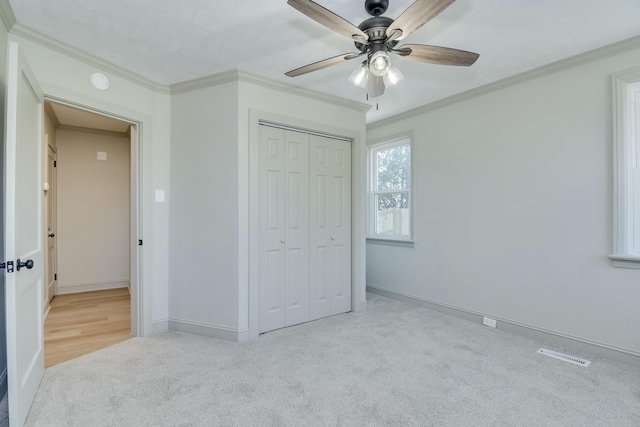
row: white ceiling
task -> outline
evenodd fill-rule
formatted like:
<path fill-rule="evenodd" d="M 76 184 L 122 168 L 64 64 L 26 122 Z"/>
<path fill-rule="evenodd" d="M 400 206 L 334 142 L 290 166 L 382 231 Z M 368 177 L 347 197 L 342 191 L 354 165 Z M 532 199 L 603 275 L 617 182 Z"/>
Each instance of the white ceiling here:
<path fill-rule="evenodd" d="M 182 0 L 9 0 L 19 24 L 98 57 L 162 85 L 168 85 L 235 69 L 312 90 L 364 102 L 366 91 L 349 83 L 347 78 L 360 61 L 355 60 L 299 77 L 290 78 L 283 75 L 286 71 L 329 57 L 356 50 L 351 41 L 331 31 L 290 7 L 285 0 L 240 0 L 236 1 Z M 368 123 L 474 88 L 581 53 L 640 35 L 640 0 L 458 0 L 435 19 L 405 39 L 406 43 L 434 44 L 480 53 L 479 61 L 470 68 L 434 65 L 396 59 L 395 63 L 406 78 L 379 98 L 379 111 L 373 108 L 366 114 Z M 364 9 L 364 0 L 317 0 L 318 3 L 357 25 L 368 17 Z M 391 0 L 386 16 L 395 18 L 411 4 L 412 0 Z"/>

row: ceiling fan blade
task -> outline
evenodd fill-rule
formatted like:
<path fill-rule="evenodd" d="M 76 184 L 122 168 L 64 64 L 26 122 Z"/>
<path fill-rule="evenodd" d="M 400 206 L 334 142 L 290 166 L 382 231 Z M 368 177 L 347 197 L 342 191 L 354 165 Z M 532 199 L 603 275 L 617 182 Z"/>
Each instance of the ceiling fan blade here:
<path fill-rule="evenodd" d="M 356 58 L 362 54 L 360 53 L 346 53 L 333 57 L 329 58 L 310 64 L 304 66 L 290 71 L 285 73 L 285 75 L 290 77 L 294 77 L 305 74 L 325 68 L 339 63 L 345 61 Z"/>
<path fill-rule="evenodd" d="M 405 38 L 410 34 L 421 27 L 432 19 L 454 2 L 456 0 L 416 0 L 413 4 L 406 9 L 386 30 L 387 37 L 391 36 L 397 30 L 401 30 L 403 34 L 395 39 L 400 40 Z"/>
<path fill-rule="evenodd" d="M 479 57 L 479 54 L 462 50 L 444 47 L 416 44 L 408 44 L 400 46 L 398 49 L 391 50 L 404 58 L 404 59 L 435 64 L 461 66 L 470 66 L 474 64 Z"/>
<path fill-rule="evenodd" d="M 379 97 L 384 94 L 385 88 L 384 81 L 382 77 L 378 77 L 371 74 L 368 79 L 367 90 L 369 98 Z"/>
<path fill-rule="evenodd" d="M 330 29 L 348 38 L 352 38 L 353 35 L 357 35 L 368 39 L 368 36 L 361 30 L 346 20 L 320 5 L 310 0 L 288 0 L 288 4 L 307 16 Z"/>

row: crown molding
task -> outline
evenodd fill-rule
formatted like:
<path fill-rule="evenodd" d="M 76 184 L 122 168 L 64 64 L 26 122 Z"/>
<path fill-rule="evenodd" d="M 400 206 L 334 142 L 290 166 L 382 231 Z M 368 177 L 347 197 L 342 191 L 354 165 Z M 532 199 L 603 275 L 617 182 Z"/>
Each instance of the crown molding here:
<path fill-rule="evenodd" d="M 446 106 L 464 101 L 528 81 L 591 62 L 628 51 L 640 48 L 640 35 L 628 39 L 548 64 L 538 68 L 531 70 L 451 96 L 375 122 L 367 125 L 367 129 L 374 129 L 405 119 L 417 116 Z"/>
<path fill-rule="evenodd" d="M 170 87 L 170 91 L 171 95 L 183 93 L 201 89 L 225 84 L 239 81 L 238 71 L 232 70 L 223 72 L 173 84 Z"/>
<path fill-rule="evenodd" d="M 175 84 L 170 86 L 172 95 L 224 84 L 234 82 L 244 82 L 261 86 L 267 88 L 289 93 L 293 95 L 302 96 L 320 101 L 329 103 L 358 111 L 366 112 L 372 107 L 368 104 L 362 103 L 344 98 L 330 95 L 279 82 L 255 75 L 237 70 L 232 70 L 216 74 Z"/>
<path fill-rule="evenodd" d="M 337 105 L 358 111 L 367 112 L 371 107 L 371 105 L 336 96 L 330 95 L 324 93 L 303 88 L 298 86 L 294 86 L 240 71 L 239 74 L 241 80 L 268 88 L 286 92 L 295 95 L 302 96 Z"/>
<path fill-rule="evenodd" d="M 16 19 L 11 6 L 8 0 L 0 0 L 0 17 L 7 31 L 7 32 L 11 31 L 16 23 Z"/>
<path fill-rule="evenodd" d="M 124 79 L 158 93 L 169 94 L 170 90 L 167 86 L 156 83 L 137 74 L 124 69 L 120 67 L 81 50 L 73 47 L 64 43 L 48 37 L 41 33 L 17 23 L 15 23 L 10 33 L 14 35 L 36 43 L 51 50 L 61 53 L 67 56 L 111 74 Z M 7 0 L 0 0 L 1 3 Z"/>

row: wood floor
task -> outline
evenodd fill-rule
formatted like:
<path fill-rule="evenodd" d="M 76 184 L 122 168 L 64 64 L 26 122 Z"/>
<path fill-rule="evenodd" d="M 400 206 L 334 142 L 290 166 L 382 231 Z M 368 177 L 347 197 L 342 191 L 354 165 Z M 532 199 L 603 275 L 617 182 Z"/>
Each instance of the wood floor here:
<path fill-rule="evenodd" d="M 50 310 L 45 320 L 44 333 L 45 367 L 49 367 L 57 364 L 98 350 L 131 338 L 130 331 L 130 294 L 127 288 L 87 292 L 73 294 L 57 295 L 50 303 Z"/>

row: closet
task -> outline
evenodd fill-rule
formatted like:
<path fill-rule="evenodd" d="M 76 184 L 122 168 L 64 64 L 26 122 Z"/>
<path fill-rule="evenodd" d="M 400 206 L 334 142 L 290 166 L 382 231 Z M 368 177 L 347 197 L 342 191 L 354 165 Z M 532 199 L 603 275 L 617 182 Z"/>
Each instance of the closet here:
<path fill-rule="evenodd" d="M 351 311 L 351 141 L 260 123 L 259 172 L 259 329 L 260 333 L 336 314 Z"/>

